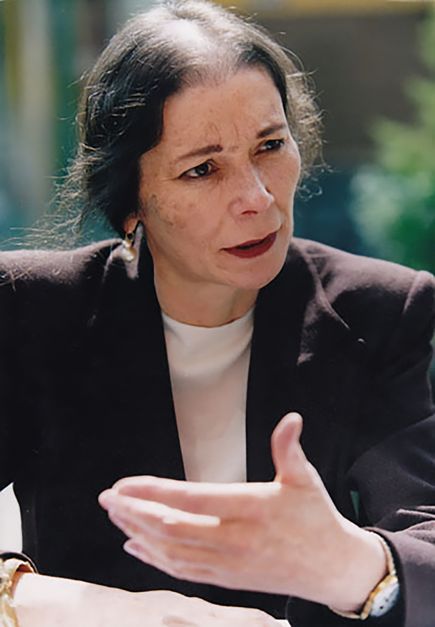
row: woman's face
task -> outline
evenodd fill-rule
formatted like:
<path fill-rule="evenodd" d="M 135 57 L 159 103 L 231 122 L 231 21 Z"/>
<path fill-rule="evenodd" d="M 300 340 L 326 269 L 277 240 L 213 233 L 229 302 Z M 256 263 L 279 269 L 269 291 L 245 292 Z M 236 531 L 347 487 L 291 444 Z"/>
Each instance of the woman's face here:
<path fill-rule="evenodd" d="M 181 287 L 228 286 L 237 290 L 257 290 L 273 279 L 283 265 L 293 229 L 292 213 L 293 199 L 300 172 L 300 159 L 297 147 L 290 133 L 279 93 L 267 72 L 258 68 L 245 68 L 232 75 L 223 82 L 188 87 L 168 99 L 164 106 L 162 139 L 159 144 L 140 158 L 140 188 L 141 214 L 158 279 Z"/>

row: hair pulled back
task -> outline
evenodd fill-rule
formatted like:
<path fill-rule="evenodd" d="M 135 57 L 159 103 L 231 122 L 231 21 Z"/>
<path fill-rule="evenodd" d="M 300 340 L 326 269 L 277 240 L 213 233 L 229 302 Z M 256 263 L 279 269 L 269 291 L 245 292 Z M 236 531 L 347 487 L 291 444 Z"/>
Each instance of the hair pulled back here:
<path fill-rule="evenodd" d="M 259 27 L 206 0 L 168 0 L 129 20 L 111 40 L 87 77 L 78 113 L 79 145 L 61 194 L 62 204 L 80 207 L 80 224 L 90 217 L 103 216 L 118 233 L 123 234 L 123 225 L 126 217 L 138 211 L 139 157 L 159 143 L 162 134 L 163 108 L 167 98 L 186 86 L 220 78 L 224 72 L 234 71 L 245 66 L 261 66 L 270 74 L 280 94 L 291 131 L 301 152 L 303 176 L 307 174 L 320 149 L 319 117 L 304 76 L 280 46 Z M 190 45 L 185 37 L 176 35 L 181 24 L 198 31 L 200 45 Z"/>

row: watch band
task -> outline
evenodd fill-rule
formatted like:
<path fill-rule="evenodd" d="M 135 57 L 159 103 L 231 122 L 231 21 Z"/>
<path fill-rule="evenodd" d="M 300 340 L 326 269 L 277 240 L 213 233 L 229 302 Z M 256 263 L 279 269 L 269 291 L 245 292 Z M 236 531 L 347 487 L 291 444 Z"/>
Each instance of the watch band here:
<path fill-rule="evenodd" d="M 365 620 L 370 617 L 378 617 L 382 616 L 394 607 L 399 595 L 400 586 L 396 570 L 392 553 L 386 541 L 380 535 L 376 534 L 380 540 L 387 559 L 387 563 L 388 573 L 377 585 L 370 593 L 360 612 L 343 612 L 329 607 L 335 614 L 346 618 L 360 620 Z"/>
<path fill-rule="evenodd" d="M 24 563 L 28 563 L 30 565 L 32 572 L 38 572 L 35 564 L 31 558 L 25 554 L 21 552 L 12 552 L 0 552 L 0 559 L 4 562 L 10 559 L 16 559 Z"/>
<path fill-rule="evenodd" d="M 17 572 L 36 572 L 32 561 L 24 555 L 19 553 L 12 553 L 0 553 L 0 627 L 18 627 L 18 623 L 12 596 L 12 590 L 14 583 L 14 578 Z"/>

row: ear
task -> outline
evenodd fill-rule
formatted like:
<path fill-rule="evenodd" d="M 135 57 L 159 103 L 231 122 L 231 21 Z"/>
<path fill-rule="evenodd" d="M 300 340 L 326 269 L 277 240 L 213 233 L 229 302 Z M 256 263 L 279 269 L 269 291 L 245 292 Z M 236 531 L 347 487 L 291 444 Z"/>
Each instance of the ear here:
<path fill-rule="evenodd" d="M 125 220 L 123 224 L 125 234 L 126 233 L 133 233 L 136 229 L 139 219 L 136 214 L 130 214 Z"/>

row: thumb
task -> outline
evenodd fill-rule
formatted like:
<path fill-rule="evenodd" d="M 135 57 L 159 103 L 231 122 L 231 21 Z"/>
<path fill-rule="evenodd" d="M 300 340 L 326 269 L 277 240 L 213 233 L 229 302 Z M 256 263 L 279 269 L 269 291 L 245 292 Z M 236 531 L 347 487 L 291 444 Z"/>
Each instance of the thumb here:
<path fill-rule="evenodd" d="M 312 479 L 310 470 L 311 466 L 306 458 L 299 441 L 300 435 L 302 431 L 302 417 L 297 413 L 289 413 L 283 417 L 274 430 L 271 439 L 271 443 L 272 455 L 276 472 L 276 476 L 275 480 L 284 484 L 288 484 L 301 487 L 310 483 Z"/>

